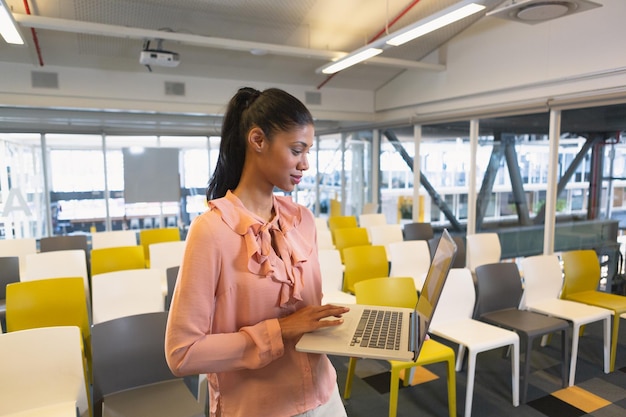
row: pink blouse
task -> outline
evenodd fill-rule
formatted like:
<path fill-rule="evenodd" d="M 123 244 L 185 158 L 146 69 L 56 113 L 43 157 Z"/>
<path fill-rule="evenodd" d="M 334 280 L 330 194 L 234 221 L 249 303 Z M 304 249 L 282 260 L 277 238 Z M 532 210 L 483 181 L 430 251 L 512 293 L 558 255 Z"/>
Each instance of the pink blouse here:
<path fill-rule="evenodd" d="M 209 202 L 210 210 L 195 218 L 188 233 L 186 247 L 170 309 L 165 343 L 166 357 L 171 370 L 178 376 L 208 373 L 211 415 L 224 417 L 249 416 L 285 417 L 300 414 L 327 402 L 337 383 L 335 371 L 327 356 L 296 352 L 294 341 L 283 343 L 278 318 L 289 314 L 307 305 L 319 305 L 321 301 L 321 280 L 316 241 L 316 230 L 312 213 L 287 197 L 274 196 L 275 217 L 268 224 L 248 211 L 234 194 L 228 192 L 226 197 Z"/>

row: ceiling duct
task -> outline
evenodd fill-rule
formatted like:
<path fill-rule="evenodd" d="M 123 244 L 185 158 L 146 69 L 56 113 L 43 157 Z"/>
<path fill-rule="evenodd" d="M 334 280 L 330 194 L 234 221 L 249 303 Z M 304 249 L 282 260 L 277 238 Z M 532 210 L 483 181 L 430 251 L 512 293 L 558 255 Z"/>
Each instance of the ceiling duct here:
<path fill-rule="evenodd" d="M 588 0 L 510 0 L 500 7 L 486 14 L 486 15 L 515 21 L 530 24 L 535 24 L 565 16 L 595 8 L 603 6 L 602 5 Z"/>

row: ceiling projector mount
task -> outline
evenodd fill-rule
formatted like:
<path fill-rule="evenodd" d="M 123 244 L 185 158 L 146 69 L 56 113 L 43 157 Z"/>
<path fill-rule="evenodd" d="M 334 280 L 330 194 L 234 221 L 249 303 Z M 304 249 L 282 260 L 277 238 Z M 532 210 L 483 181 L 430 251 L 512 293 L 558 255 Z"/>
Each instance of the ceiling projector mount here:
<path fill-rule="evenodd" d="M 587 0 L 511 0 L 504 5 L 486 14 L 488 16 L 492 16 L 529 24 L 535 24 L 599 7 L 603 5 Z"/>
<path fill-rule="evenodd" d="M 151 40 L 144 40 L 143 49 L 140 53 L 139 62 L 143 65 L 147 67 L 149 71 L 152 71 L 151 66 L 175 67 L 178 66 L 180 62 L 180 57 L 178 53 L 165 50 L 162 47 L 163 39 L 156 39 L 156 48 L 150 48 Z"/>

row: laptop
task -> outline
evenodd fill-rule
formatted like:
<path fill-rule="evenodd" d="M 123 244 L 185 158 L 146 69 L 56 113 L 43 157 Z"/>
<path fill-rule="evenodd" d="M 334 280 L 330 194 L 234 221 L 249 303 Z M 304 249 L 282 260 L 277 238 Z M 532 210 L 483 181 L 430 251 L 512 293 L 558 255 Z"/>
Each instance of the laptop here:
<path fill-rule="evenodd" d="M 353 304 L 347 305 L 351 310 L 343 315 L 344 323 L 338 326 L 330 327 L 304 334 L 296 345 L 296 350 L 301 352 L 318 353 L 364 358 L 407 361 L 416 361 L 426 336 L 428 329 L 450 268 L 456 254 L 457 246 L 445 228 L 438 244 L 420 295 L 414 309 Z M 379 332 L 391 330 L 391 336 L 380 336 Z M 366 332 L 374 332 L 373 337 Z M 390 327 L 398 327 L 392 331 Z"/>

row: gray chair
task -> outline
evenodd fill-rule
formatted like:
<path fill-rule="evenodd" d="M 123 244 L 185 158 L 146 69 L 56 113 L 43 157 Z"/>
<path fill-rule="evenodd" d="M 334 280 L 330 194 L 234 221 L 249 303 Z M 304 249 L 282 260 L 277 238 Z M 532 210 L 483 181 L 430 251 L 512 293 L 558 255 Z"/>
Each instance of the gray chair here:
<path fill-rule="evenodd" d="M 569 322 L 526 310 L 520 310 L 519 305 L 523 295 L 523 289 L 518 268 L 515 263 L 505 262 L 481 265 L 475 269 L 476 276 L 477 306 L 474 314 L 479 320 L 517 332 L 520 338 L 520 346 L 525 350 L 523 367 L 520 379 L 520 403 L 525 404 L 527 396 L 529 371 L 530 367 L 530 356 L 535 339 L 557 332 L 561 332 L 561 370 L 562 386 L 566 388 L 568 381 Z"/>
<path fill-rule="evenodd" d="M 431 224 L 426 222 L 415 222 L 411 223 L 404 224 L 403 228 L 403 232 L 404 240 L 431 240 L 434 236 L 434 231 Z"/>
<path fill-rule="evenodd" d="M 173 375 L 166 362 L 164 350 L 164 343 L 167 318 L 167 311 L 128 316 L 96 324 L 92 328 L 93 393 L 94 417 L 120 416 L 129 417 L 200 417 L 205 416 L 205 404 L 201 404 L 192 393 L 183 379 Z"/>
<path fill-rule="evenodd" d="M 46 252 L 62 250 L 72 250 L 81 249 L 85 251 L 85 253 L 89 253 L 87 239 L 87 235 L 66 235 L 62 236 L 42 237 L 39 242 L 40 252 Z"/>
<path fill-rule="evenodd" d="M 170 307 L 173 293 L 175 287 L 180 266 L 174 266 L 166 269 L 167 289 L 167 293 L 165 297 L 165 310 L 168 311 Z"/>
<path fill-rule="evenodd" d="M 463 236 L 452 236 L 453 239 L 457 246 L 457 252 L 452 265 L 451 264 L 451 268 L 466 268 L 466 256 L 465 241 Z M 437 246 L 439 242 L 440 237 L 435 237 L 428 240 L 429 248 L 431 257 L 431 261 L 434 254 Z"/>
<path fill-rule="evenodd" d="M 6 286 L 9 284 L 20 281 L 19 268 L 19 256 L 8 256 L 6 257 L 0 257 L 0 325 L 2 329 L 6 329 Z"/>

